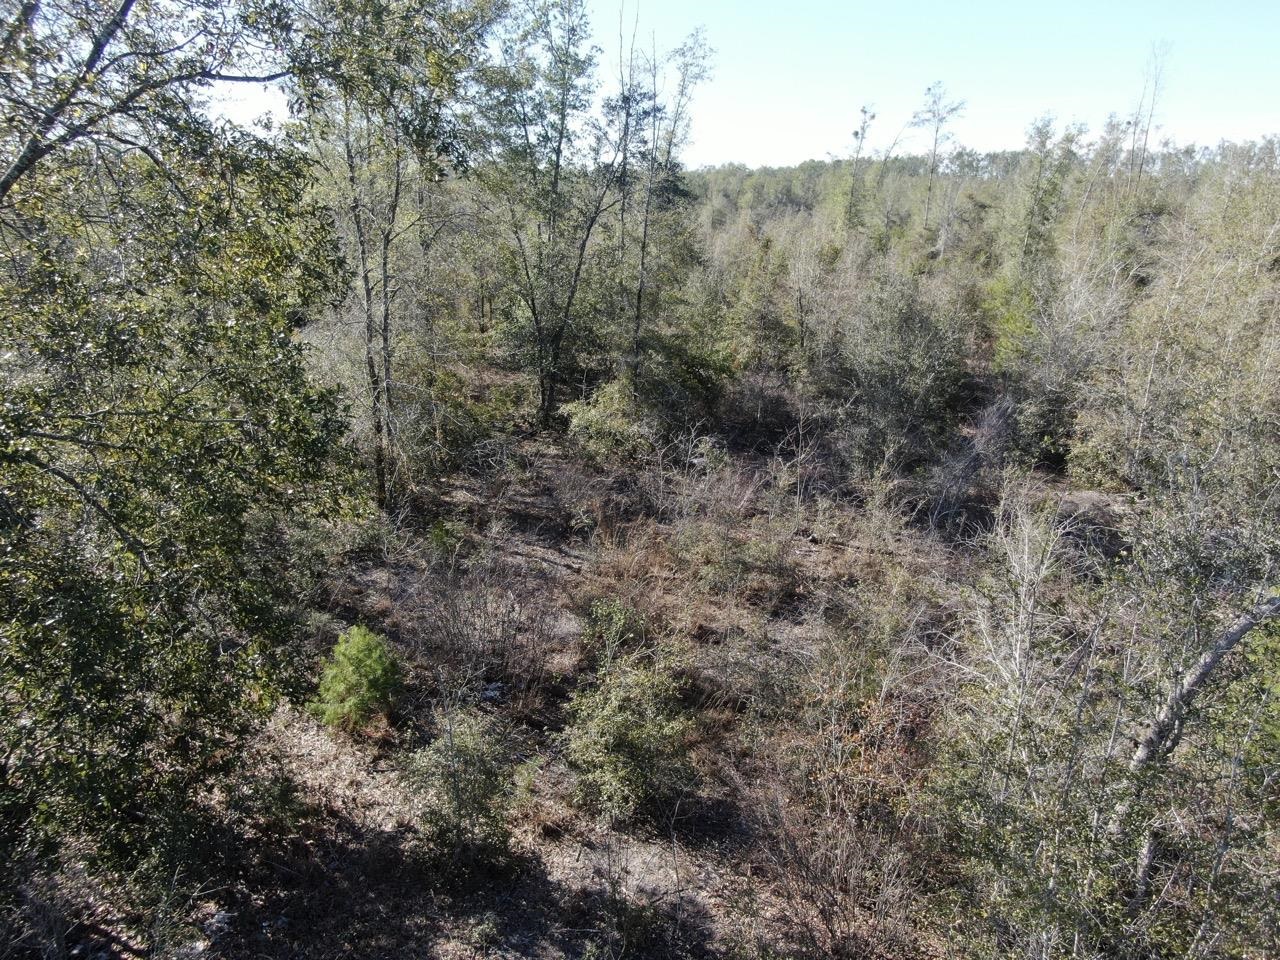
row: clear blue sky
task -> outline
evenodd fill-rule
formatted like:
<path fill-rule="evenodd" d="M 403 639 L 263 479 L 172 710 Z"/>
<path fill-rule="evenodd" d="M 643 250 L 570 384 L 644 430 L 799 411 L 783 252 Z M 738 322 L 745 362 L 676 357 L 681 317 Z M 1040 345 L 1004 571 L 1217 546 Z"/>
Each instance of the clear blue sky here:
<path fill-rule="evenodd" d="M 1098 129 L 1109 113 L 1129 114 L 1140 97 L 1154 46 L 1164 48 L 1163 88 L 1155 113 L 1160 135 L 1204 145 L 1280 132 L 1280 0 L 1128 0 L 1057 2 L 986 0 L 876 0 L 625 0 L 624 18 L 629 33 L 638 11 L 640 38 L 671 48 L 693 29 L 702 25 L 715 52 L 712 79 L 700 90 L 693 108 L 693 140 L 684 157 L 691 166 L 737 161 L 751 165 L 777 165 L 849 153 L 860 105 L 871 104 L 877 114 L 869 146 L 879 148 L 894 136 L 919 105 L 926 86 L 939 79 L 968 106 L 953 128 L 960 143 L 982 150 L 1022 146 L 1027 125 L 1045 112 Z M 592 0 L 593 24 L 606 61 L 616 58 L 621 0 Z"/>
<path fill-rule="evenodd" d="M 1037 0 L 660 0 L 589 0 L 605 78 L 616 75 L 620 12 L 628 37 L 638 21 L 638 45 L 670 49 L 701 25 L 714 52 L 712 79 L 699 90 L 693 108 L 692 140 L 683 157 L 691 167 L 738 161 L 751 166 L 788 164 L 850 153 L 860 105 L 870 105 L 877 114 L 869 140 L 870 149 L 881 149 L 904 127 L 931 82 L 940 81 L 968 106 L 953 127 L 958 142 L 980 150 L 1020 147 L 1031 122 L 1045 113 L 1098 130 L 1110 113 L 1129 115 L 1141 96 L 1155 48 L 1163 50 L 1162 88 L 1155 115 L 1158 138 L 1204 145 L 1280 133 L 1280 0 L 1078 0 L 1048 4 Z M 267 109 L 284 112 L 280 94 L 239 87 L 222 93 L 220 111 L 244 121 Z M 920 133 L 909 132 L 902 149 L 923 149 Z"/>

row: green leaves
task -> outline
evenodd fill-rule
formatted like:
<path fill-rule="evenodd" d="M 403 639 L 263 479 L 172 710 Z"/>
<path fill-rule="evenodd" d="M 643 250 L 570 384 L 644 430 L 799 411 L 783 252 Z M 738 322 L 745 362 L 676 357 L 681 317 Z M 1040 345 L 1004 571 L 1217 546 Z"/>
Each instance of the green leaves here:
<path fill-rule="evenodd" d="M 576 692 L 567 706 L 571 721 L 565 733 L 568 761 L 576 776 L 576 793 L 580 803 L 612 820 L 627 820 L 641 814 L 648 814 L 692 787 L 694 775 L 685 744 L 693 730 L 692 720 L 680 710 L 681 683 L 670 662 L 647 662 L 640 654 L 635 654 L 605 664 L 595 684 Z"/>
<path fill-rule="evenodd" d="M 482 47 L 486 31 L 498 12 L 498 5 L 488 0 L 460 3 L 449 0 L 396 0 L 388 3 L 365 0 L 290 0 L 273 6 L 276 40 L 292 66 L 296 108 L 305 116 L 327 116 L 337 102 L 357 104 L 366 111 L 388 121 L 422 161 L 458 165 L 465 163 L 465 129 L 457 108 L 458 96 Z"/>
<path fill-rule="evenodd" d="M 58 120 L 65 128 L 84 113 L 102 117 L 25 167 L 7 195 L 0 224 L 0 369 L 7 385 L 0 413 L 0 750 L 6 757 L 3 807 L 12 842 L 35 844 L 66 837 L 91 837 L 106 855 L 132 861 L 192 832 L 201 794 L 235 759 L 234 745 L 270 698 L 264 685 L 277 651 L 292 634 L 287 532 L 339 489 L 338 451 L 346 425 L 335 394 L 311 385 L 293 328 L 332 295 L 334 247 L 328 223 L 304 198 L 308 165 L 288 149 L 200 118 L 182 57 L 151 54 L 180 24 L 153 7 L 139 7 L 108 43 L 114 54 L 94 76 L 59 76 L 50 60 L 28 93 L 46 99 L 74 89 L 85 104 Z M 82 51 L 88 14 L 39 29 Z M 128 62 L 144 62 L 158 84 L 113 113 L 138 77 L 120 72 Z M 34 135 L 49 146 L 54 129 L 33 134 L 12 111 L 5 117 L 13 146 Z M 266 544 L 256 535 L 267 516 L 282 534 Z"/>
<path fill-rule="evenodd" d="M 385 715 L 390 712 L 401 682 L 401 669 L 384 638 L 361 626 L 355 626 L 343 633 L 334 648 L 331 659 L 324 669 L 316 700 L 311 706 L 312 711 L 327 724 L 350 731 L 365 725 L 380 713 Z"/>

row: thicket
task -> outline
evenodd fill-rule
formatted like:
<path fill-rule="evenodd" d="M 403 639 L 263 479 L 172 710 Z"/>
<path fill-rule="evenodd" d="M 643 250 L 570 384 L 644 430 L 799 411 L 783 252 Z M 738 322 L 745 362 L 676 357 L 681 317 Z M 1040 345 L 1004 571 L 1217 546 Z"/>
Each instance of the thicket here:
<path fill-rule="evenodd" d="M 929 134 L 927 155 L 866 154 L 779 170 L 684 170 L 679 157 L 708 50 L 699 35 L 668 54 L 622 49 L 619 77 L 601 80 L 583 3 L 330 2 L 137 5 L 63 0 L 6 9 L 0 55 L 0 369 L 6 388 L 0 411 L 0 856 L 13 950 L 38 949 L 37 896 L 65 866 L 104 876 L 184 876 L 234 811 L 220 793 L 261 721 L 296 687 L 326 580 L 424 541 L 429 580 L 401 593 L 385 639 L 359 626 L 343 633 L 319 679 L 318 710 L 329 723 L 354 729 L 391 706 L 402 657 L 414 672 L 402 738 L 432 737 L 402 768 L 423 799 L 421 828 L 437 848 L 484 865 L 511 842 L 509 731 L 488 708 L 438 709 L 508 696 L 555 736 L 579 803 L 618 829 L 647 830 L 711 781 L 737 796 L 768 878 L 806 921 L 812 955 L 907 951 L 945 939 L 958 955 L 1040 957 L 1264 956 L 1277 941 L 1280 549 L 1280 142 L 1152 148 L 1149 105 L 1094 132 L 1036 120 L 1023 150 L 981 155 L 947 139 L 957 104 L 935 85 L 913 122 Z M 559 531 L 614 566 L 616 595 L 589 608 L 576 676 L 548 681 L 547 630 L 475 545 L 534 476 L 529 437 L 549 438 L 605 488 Z M 292 118 L 278 130 L 246 130 L 208 117 L 214 85 L 265 77 L 289 84 Z M 729 730 L 718 766 L 691 754 L 698 709 Z M 796 553 L 854 555 L 841 579 L 806 583 Z M 715 635 L 720 682 L 664 655 L 672 632 L 704 661 Z M 776 621 L 821 625 L 817 646 L 778 652 Z M 465 482 L 485 494 L 464 523 L 444 495 Z M 732 629 L 700 622 L 730 609 Z"/>

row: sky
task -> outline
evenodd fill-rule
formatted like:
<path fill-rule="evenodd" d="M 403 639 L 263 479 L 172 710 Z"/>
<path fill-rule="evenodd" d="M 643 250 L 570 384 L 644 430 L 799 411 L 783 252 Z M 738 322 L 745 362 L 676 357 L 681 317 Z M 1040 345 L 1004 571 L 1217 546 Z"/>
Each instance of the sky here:
<path fill-rule="evenodd" d="M 670 49 L 700 25 L 714 51 L 712 79 L 697 93 L 692 112 L 692 140 L 683 155 L 689 167 L 737 162 L 751 166 L 784 165 L 850 154 L 862 104 L 876 112 L 867 146 L 882 150 L 909 121 L 931 83 L 941 81 L 953 98 L 967 103 L 953 127 L 957 142 L 980 151 L 1022 147 L 1030 123 L 1046 114 L 1099 131 L 1109 114 L 1130 115 L 1141 96 L 1155 51 L 1162 51 L 1161 87 L 1154 116 L 1161 137 L 1205 146 L 1280 132 L 1280 0 L 1077 0 L 1049 3 L 1038 0 L 913 0 L 624 0 L 591 0 L 593 22 L 604 61 L 616 58 L 620 9 L 628 33 L 638 17 L 640 38 Z M 908 131 L 905 148 L 924 149 L 923 132 Z"/>
<path fill-rule="evenodd" d="M 700 26 L 713 50 L 711 78 L 698 90 L 693 104 L 691 139 L 682 156 L 690 168 L 735 162 L 753 166 L 777 166 L 851 154 L 862 105 L 875 112 L 867 148 L 880 151 L 901 133 L 932 83 L 942 81 L 952 99 L 967 103 L 952 127 L 957 143 L 980 151 L 1021 148 L 1031 123 L 1046 114 L 1099 131 L 1109 114 L 1131 115 L 1158 60 L 1161 65 L 1155 141 L 1207 145 L 1280 133 L 1280 0 L 1069 0 L 1024 0 L 588 0 L 604 77 L 615 76 L 620 30 L 643 48 L 671 49 Z M 281 108 L 282 98 L 242 88 L 223 112 L 244 120 L 269 105 Z M 925 150 L 923 132 L 907 130 L 899 150 Z"/>

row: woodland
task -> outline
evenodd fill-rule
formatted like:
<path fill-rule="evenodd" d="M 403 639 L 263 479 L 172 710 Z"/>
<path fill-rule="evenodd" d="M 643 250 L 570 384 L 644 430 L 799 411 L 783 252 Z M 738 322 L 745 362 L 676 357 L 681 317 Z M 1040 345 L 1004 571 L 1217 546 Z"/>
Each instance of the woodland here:
<path fill-rule="evenodd" d="M 584 0 L 0 0 L 0 958 L 1024 958 L 1269 958 L 1280 948 L 1280 138 L 1181 148 L 1158 138 L 1154 81 L 1098 130 L 1030 116 L 1023 148 L 982 154 L 955 138 L 964 93 L 922 77 L 919 111 L 899 118 L 831 99 L 853 132 L 847 155 L 774 170 L 682 163 L 715 39 L 697 32 L 669 51 L 624 35 L 607 57 L 595 46 Z M 222 91 L 267 83 L 288 91 L 288 113 L 237 125 L 215 108 Z M 915 151 L 867 146 L 871 133 L 902 126 Z"/>

